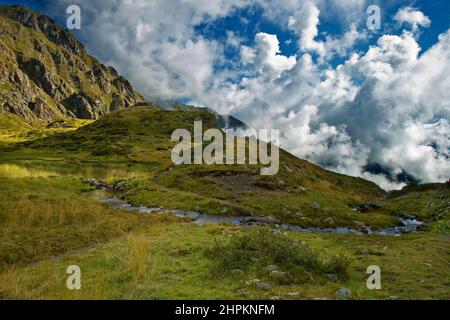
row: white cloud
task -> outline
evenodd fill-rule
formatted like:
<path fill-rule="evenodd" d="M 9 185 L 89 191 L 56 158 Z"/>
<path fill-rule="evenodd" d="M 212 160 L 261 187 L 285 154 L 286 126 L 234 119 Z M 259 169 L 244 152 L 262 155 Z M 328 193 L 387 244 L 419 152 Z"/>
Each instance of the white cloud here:
<path fill-rule="evenodd" d="M 415 31 L 420 27 L 418 26 L 425 27 L 429 27 L 431 24 L 431 20 L 422 12 L 412 7 L 408 6 L 399 10 L 396 14 L 394 18 L 397 21 L 402 24 L 405 23 L 411 25 L 414 31 Z"/>
<path fill-rule="evenodd" d="M 323 42 L 317 41 L 315 39 L 318 34 L 318 27 L 320 20 L 319 21 L 320 10 L 310 1 L 306 1 L 308 2 L 304 2 L 300 9 L 296 11 L 294 16 L 289 17 L 288 24 L 289 28 L 298 34 L 300 39 L 299 42 L 300 49 L 307 52 L 317 52 L 321 56 L 325 55 L 325 50 Z"/>
<path fill-rule="evenodd" d="M 280 54 L 279 41 L 276 35 L 273 35 L 265 33 L 257 33 L 255 39 L 255 45 L 252 49 L 246 46 L 242 47 L 241 54 L 243 62 L 253 64 L 260 73 L 270 76 L 271 78 L 280 76 L 279 75 L 284 71 L 292 69 L 296 62 L 296 56 L 287 57 Z"/>

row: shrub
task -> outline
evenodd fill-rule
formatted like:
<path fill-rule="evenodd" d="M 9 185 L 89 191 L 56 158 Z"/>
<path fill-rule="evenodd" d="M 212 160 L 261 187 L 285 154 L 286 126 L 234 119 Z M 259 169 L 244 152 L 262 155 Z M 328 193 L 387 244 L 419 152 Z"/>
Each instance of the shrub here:
<path fill-rule="evenodd" d="M 301 243 L 283 235 L 275 233 L 267 228 L 252 228 L 225 242 L 221 240 L 216 240 L 215 244 L 210 248 L 206 250 L 206 255 L 215 261 L 214 267 L 219 271 L 226 272 L 235 269 L 249 270 L 254 269 L 257 271 L 266 270 L 268 265 L 272 264 L 277 266 L 281 269 L 290 273 L 290 277 L 294 280 L 300 280 L 304 277 L 305 273 L 310 274 L 322 275 L 327 274 L 335 274 L 340 278 L 345 278 L 347 269 L 349 264 L 349 260 L 346 256 L 340 255 L 333 255 L 311 248 L 307 243 Z"/>

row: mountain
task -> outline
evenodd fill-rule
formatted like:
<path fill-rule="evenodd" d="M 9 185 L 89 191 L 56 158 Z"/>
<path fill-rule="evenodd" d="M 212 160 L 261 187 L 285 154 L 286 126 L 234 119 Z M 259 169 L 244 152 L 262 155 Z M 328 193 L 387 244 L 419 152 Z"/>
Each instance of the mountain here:
<path fill-rule="evenodd" d="M 50 18 L 25 7 L 19 6 L 0 6 L 0 115 L 14 115 L 17 122 L 23 120 L 28 123 L 36 121 L 51 122 L 64 118 L 96 119 L 112 111 L 128 108 L 145 101 L 141 95 L 133 90 L 132 86 L 127 80 L 118 74 L 114 68 L 105 66 L 87 53 L 84 45 L 74 38 L 72 34 Z"/>
<path fill-rule="evenodd" d="M 174 166 L 171 160 L 171 150 L 176 144 L 170 140 L 172 132 L 180 127 L 193 131 L 194 120 L 203 120 L 203 130 L 210 128 L 248 128 L 246 124 L 235 118 L 220 115 L 208 108 L 199 108 L 174 102 L 168 111 L 155 106 L 133 90 L 132 85 L 112 68 L 105 66 L 88 54 L 82 44 L 50 18 L 22 6 L 0 6 L 0 82 L 0 130 L 12 131 L 22 129 L 25 125 L 37 122 L 46 124 L 31 132 L 25 128 L 22 138 L 0 145 L 2 159 L 50 158 L 104 163 L 115 162 L 139 163 L 152 166 L 149 170 L 155 178 L 151 180 L 136 182 L 136 189 L 130 192 L 130 201 L 156 203 L 160 206 L 203 211 L 219 215 L 222 211 L 237 214 L 273 215 L 285 222 L 307 225 L 323 225 L 326 219 L 333 215 L 333 223 L 358 227 L 354 222 L 355 216 L 347 215 L 352 206 L 362 202 L 380 199 L 385 196 L 384 192 L 372 182 L 331 172 L 280 150 L 280 171 L 275 177 L 260 176 L 260 165 L 232 166 L 224 165 Z M 392 216 L 383 214 L 357 217 L 361 221 L 374 226 L 392 225 Z M 70 119 L 97 120 L 76 123 L 71 130 L 47 131 L 70 126 Z M 155 199 L 155 193 L 147 194 L 149 184 L 167 192 Z"/>
<path fill-rule="evenodd" d="M 247 124 L 231 116 L 223 116 L 208 108 L 201 108 L 174 102 L 155 105 L 147 101 L 122 77 L 111 67 L 107 67 L 88 54 L 82 44 L 50 18 L 22 6 L 0 6 L 0 92 L 0 153 L 3 159 L 58 159 L 107 163 L 114 162 L 137 163 L 147 166 L 152 179 L 137 180 L 125 197 L 135 203 L 207 212 L 214 214 L 272 215 L 284 222 L 307 226 L 322 226 L 337 225 L 358 228 L 365 224 L 374 227 L 390 226 L 398 222 L 391 213 L 381 209 L 369 215 L 349 211 L 362 203 L 382 200 L 388 195 L 374 183 L 362 179 L 334 173 L 280 150 L 280 170 L 276 176 L 260 176 L 260 165 L 231 166 L 227 165 L 174 166 L 171 160 L 171 150 L 176 144 L 170 140 L 172 132 L 180 127 L 193 131 L 194 120 L 203 120 L 203 130 L 210 128 L 248 128 Z M 4 139 L 4 132 L 9 133 L 20 130 L 23 135 L 16 139 Z M 42 125 L 26 127 L 37 122 Z"/>

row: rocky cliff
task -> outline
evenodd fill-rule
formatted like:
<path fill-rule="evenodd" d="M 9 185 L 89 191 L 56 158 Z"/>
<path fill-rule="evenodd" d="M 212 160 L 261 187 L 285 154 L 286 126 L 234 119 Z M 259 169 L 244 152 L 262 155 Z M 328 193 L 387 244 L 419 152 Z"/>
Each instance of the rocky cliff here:
<path fill-rule="evenodd" d="M 0 114 L 11 113 L 20 117 L 28 122 L 39 120 L 48 122 L 67 117 L 83 119 L 96 119 L 112 111 L 128 108 L 144 102 L 144 98 L 132 89 L 131 84 L 111 67 L 107 67 L 91 56 L 87 54 L 85 47 L 68 31 L 64 29 L 53 20 L 48 17 L 21 6 L 0 6 Z"/>

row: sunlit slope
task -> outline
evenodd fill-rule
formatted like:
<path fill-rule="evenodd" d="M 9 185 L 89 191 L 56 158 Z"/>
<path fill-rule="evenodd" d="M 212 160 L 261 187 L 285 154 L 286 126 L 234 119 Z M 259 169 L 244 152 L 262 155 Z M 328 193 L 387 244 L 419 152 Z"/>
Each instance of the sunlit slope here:
<path fill-rule="evenodd" d="M 297 158 L 281 149 L 280 154 L 280 168 L 278 174 L 271 176 L 260 176 L 260 165 L 189 165 L 175 166 L 171 160 L 171 152 L 176 143 L 171 141 L 172 132 L 176 129 L 183 128 L 193 131 L 194 121 L 203 120 L 203 130 L 210 128 L 219 128 L 215 116 L 208 111 L 165 111 L 150 107 L 139 107 L 109 114 L 97 121 L 72 132 L 56 134 L 52 136 L 1 148 L 0 159 L 8 160 L 19 159 L 68 159 L 83 161 L 145 163 L 149 164 L 152 179 L 135 179 L 129 183 L 126 195 L 130 201 L 176 209 L 202 210 L 214 214 L 240 214 L 273 215 L 285 221 L 305 225 L 349 225 L 357 227 L 354 221 L 360 220 L 376 226 L 392 225 L 393 218 L 382 214 L 362 215 L 351 211 L 351 207 L 362 202 L 384 198 L 384 192 L 372 182 L 327 171 L 318 166 Z"/>

